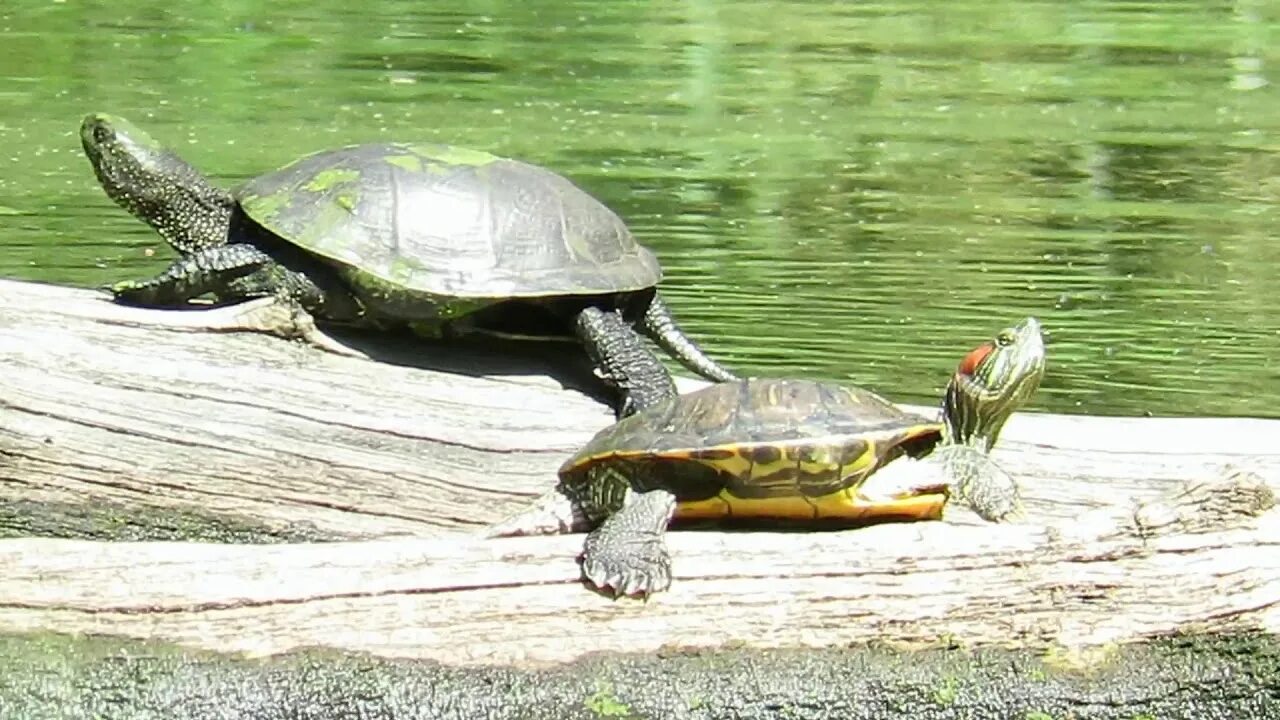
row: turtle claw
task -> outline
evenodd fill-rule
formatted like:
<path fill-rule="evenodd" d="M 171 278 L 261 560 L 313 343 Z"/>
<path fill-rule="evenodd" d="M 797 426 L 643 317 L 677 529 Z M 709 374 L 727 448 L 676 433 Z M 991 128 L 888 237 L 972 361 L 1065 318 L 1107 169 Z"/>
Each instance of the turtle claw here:
<path fill-rule="evenodd" d="M 125 280 L 106 286 L 104 289 L 111 294 L 113 302 L 128 306 L 155 309 L 180 309 L 188 306 L 187 300 L 175 297 L 167 286 L 146 280 Z"/>
<path fill-rule="evenodd" d="M 114 301 L 132 305 L 145 305 L 152 304 L 154 292 L 147 292 L 151 289 L 149 283 L 132 280 L 127 280 L 114 283 L 103 288 L 112 295 Z"/>
<path fill-rule="evenodd" d="M 626 553 L 594 547 L 593 534 L 589 535 L 583 561 L 583 573 L 587 580 L 603 593 L 614 597 L 631 596 L 648 596 L 669 589 L 672 579 L 670 558 L 662 538 L 658 535 L 634 540 L 626 544 Z"/>
<path fill-rule="evenodd" d="M 671 561 L 663 534 L 675 509 L 676 499 L 671 493 L 660 490 L 638 493 L 630 492 L 623 508 L 609 517 L 586 537 L 582 566 L 585 578 L 600 591 L 610 587 L 613 597 L 637 595 L 646 596 L 669 589 L 672 580 Z"/>

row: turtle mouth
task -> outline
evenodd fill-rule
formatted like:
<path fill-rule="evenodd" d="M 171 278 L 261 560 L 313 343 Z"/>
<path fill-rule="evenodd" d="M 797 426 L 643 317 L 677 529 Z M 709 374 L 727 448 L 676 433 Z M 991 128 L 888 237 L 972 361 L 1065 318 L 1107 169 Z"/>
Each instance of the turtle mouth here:
<path fill-rule="evenodd" d="M 116 135 L 112 128 L 98 118 L 95 118 L 88 129 L 88 133 L 95 145 L 104 145 L 112 142 L 116 139 Z"/>
<path fill-rule="evenodd" d="M 1043 373 L 1046 353 L 1041 325 L 1035 317 L 1028 317 L 1013 329 L 1018 343 L 1023 349 L 1022 354 L 1028 367 L 1028 374 L 1038 375 Z"/>

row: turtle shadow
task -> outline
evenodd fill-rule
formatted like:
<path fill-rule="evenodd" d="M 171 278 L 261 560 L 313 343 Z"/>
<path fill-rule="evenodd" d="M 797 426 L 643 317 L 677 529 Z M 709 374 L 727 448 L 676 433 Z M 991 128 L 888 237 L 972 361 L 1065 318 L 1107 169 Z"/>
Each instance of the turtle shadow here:
<path fill-rule="evenodd" d="M 553 338 L 520 340 L 477 334 L 465 334 L 440 339 L 424 337 L 406 327 L 366 328 L 317 321 L 306 316 L 300 326 L 321 331 L 311 343 L 316 350 L 386 364 L 470 377 L 546 377 L 559 384 L 563 389 L 578 392 L 606 406 L 617 407 L 621 399 L 618 390 L 599 378 L 584 346 L 571 338 Z M 106 309 L 95 309 L 95 316 L 114 322 L 193 330 L 248 330 L 277 338 L 307 339 L 309 332 L 300 332 L 297 311 L 264 298 L 228 301 L 192 301 L 176 307 L 156 307 L 119 302 L 102 290 L 99 295 Z M 284 308 L 287 320 L 271 314 Z"/>
<path fill-rule="evenodd" d="M 580 343 L 570 340 L 514 340 L 475 335 L 443 339 L 425 338 L 408 330 L 368 330 L 349 328 L 324 327 L 324 332 L 339 343 L 375 362 L 436 372 L 474 377 L 548 377 L 566 390 L 578 392 L 610 408 L 619 402 L 618 391 L 598 377 L 585 349 Z"/>

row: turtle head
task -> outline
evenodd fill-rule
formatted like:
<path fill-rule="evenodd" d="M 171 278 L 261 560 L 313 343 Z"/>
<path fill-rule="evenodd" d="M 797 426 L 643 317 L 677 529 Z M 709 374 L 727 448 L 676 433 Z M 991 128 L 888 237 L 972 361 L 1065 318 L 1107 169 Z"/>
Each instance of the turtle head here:
<path fill-rule="evenodd" d="M 234 200 L 228 192 L 214 186 L 197 170 L 148 134 L 123 118 L 101 113 L 86 115 L 79 130 L 83 148 L 103 189 L 112 200 L 135 216 L 151 225 L 175 249 L 183 253 L 225 242 Z"/>
<path fill-rule="evenodd" d="M 1039 386 L 1045 367 L 1045 350 L 1039 322 L 1032 316 L 1015 326 L 1006 328 L 968 353 L 959 364 L 946 390 L 943 403 L 943 418 L 948 442 L 974 447 L 986 452 L 994 445 L 1003 426 L 1011 414 L 1031 396 Z"/>

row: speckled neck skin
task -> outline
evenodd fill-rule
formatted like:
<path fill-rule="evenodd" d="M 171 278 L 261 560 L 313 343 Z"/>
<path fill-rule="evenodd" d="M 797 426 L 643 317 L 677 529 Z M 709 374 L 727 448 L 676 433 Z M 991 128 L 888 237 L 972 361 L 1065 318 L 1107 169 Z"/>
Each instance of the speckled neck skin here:
<path fill-rule="evenodd" d="M 82 145 L 100 183 L 109 197 L 136 217 L 152 226 L 176 251 L 186 254 L 202 248 L 226 244 L 234 200 L 230 192 L 213 185 L 198 171 L 143 131 L 121 118 L 103 114 L 91 114 L 81 124 Z"/>

